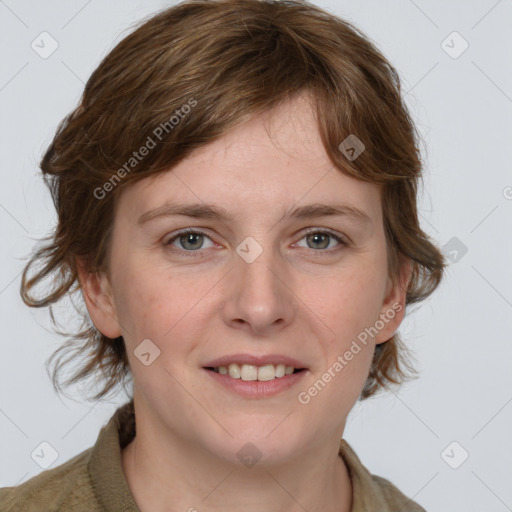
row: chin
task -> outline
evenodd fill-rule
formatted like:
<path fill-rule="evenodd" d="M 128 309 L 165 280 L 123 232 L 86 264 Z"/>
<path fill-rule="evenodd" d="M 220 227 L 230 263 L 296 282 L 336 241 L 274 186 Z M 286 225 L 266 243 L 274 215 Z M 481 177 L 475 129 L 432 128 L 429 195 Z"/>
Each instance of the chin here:
<path fill-rule="evenodd" d="M 253 420 L 250 426 L 234 425 L 225 425 L 226 430 L 230 432 L 233 437 L 229 436 L 224 430 L 223 442 L 219 439 L 212 451 L 228 462 L 240 464 L 250 467 L 256 464 L 260 465 L 273 465 L 285 463 L 297 456 L 297 450 L 303 447 L 304 436 L 298 436 L 291 433 L 289 424 L 287 429 L 284 425 L 288 420 L 283 421 L 283 416 L 272 420 L 268 418 L 264 421 L 258 422 Z"/>

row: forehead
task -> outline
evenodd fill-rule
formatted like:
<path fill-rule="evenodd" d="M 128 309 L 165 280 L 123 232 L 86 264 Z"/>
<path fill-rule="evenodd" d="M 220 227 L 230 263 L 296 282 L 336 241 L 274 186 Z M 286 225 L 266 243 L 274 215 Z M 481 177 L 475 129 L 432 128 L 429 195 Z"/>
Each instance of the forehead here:
<path fill-rule="evenodd" d="M 165 173 L 139 181 L 126 189 L 120 198 L 120 208 L 129 204 L 131 216 L 139 216 L 148 210 L 175 202 L 187 202 L 217 204 L 240 218 L 253 214 L 272 211 L 279 215 L 299 204 L 343 202 L 361 207 L 377 221 L 380 217 L 380 193 L 377 185 L 357 180 L 334 167 L 323 146 L 318 128 L 315 112 L 307 96 L 303 95 L 282 104 L 273 110 L 254 117 L 211 143 L 197 149 L 177 165 Z"/>

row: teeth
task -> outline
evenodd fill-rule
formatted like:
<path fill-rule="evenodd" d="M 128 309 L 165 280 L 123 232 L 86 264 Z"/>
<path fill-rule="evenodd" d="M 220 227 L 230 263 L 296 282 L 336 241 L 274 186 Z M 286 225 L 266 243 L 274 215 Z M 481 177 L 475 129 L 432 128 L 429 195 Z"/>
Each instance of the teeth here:
<path fill-rule="evenodd" d="M 271 364 L 259 367 L 254 365 L 232 363 L 227 366 L 221 366 L 213 370 L 224 375 L 228 375 L 232 378 L 247 381 L 268 381 L 288 375 L 292 374 L 295 369 L 291 366 L 286 366 L 282 364 L 275 365 Z"/>
<path fill-rule="evenodd" d="M 237 379 L 241 378 L 241 371 L 239 365 L 235 364 L 230 364 L 228 368 L 228 372 L 230 377 Z"/>

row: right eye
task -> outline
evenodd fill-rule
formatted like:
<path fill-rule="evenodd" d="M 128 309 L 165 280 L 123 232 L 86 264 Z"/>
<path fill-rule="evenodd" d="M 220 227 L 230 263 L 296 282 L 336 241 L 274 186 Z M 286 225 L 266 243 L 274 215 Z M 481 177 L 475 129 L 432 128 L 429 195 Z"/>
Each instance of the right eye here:
<path fill-rule="evenodd" d="M 206 247 L 203 247 L 205 239 L 210 240 L 211 244 L 210 247 L 214 247 L 213 241 L 205 233 L 191 229 L 187 229 L 177 233 L 166 241 L 164 245 L 168 246 L 177 247 L 177 251 L 187 252 L 190 253 L 200 251 L 198 250 Z M 178 248 L 176 243 L 181 245 Z"/>

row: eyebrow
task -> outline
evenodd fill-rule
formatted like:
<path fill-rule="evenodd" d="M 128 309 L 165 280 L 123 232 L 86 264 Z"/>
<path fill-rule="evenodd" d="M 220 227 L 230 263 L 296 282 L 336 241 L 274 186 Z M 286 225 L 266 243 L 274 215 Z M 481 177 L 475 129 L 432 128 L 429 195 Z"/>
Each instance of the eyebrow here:
<path fill-rule="evenodd" d="M 146 212 L 139 217 L 137 224 L 140 226 L 152 220 L 163 217 L 178 215 L 202 219 L 213 219 L 225 222 L 229 221 L 231 217 L 228 211 L 222 207 L 210 204 L 202 203 L 185 204 L 179 203 L 177 204 L 166 204 L 161 207 Z M 371 217 L 364 211 L 352 205 L 336 203 L 315 203 L 309 205 L 298 207 L 285 212 L 282 218 L 311 219 L 326 216 L 343 216 L 354 220 L 358 222 L 372 224 Z"/>

